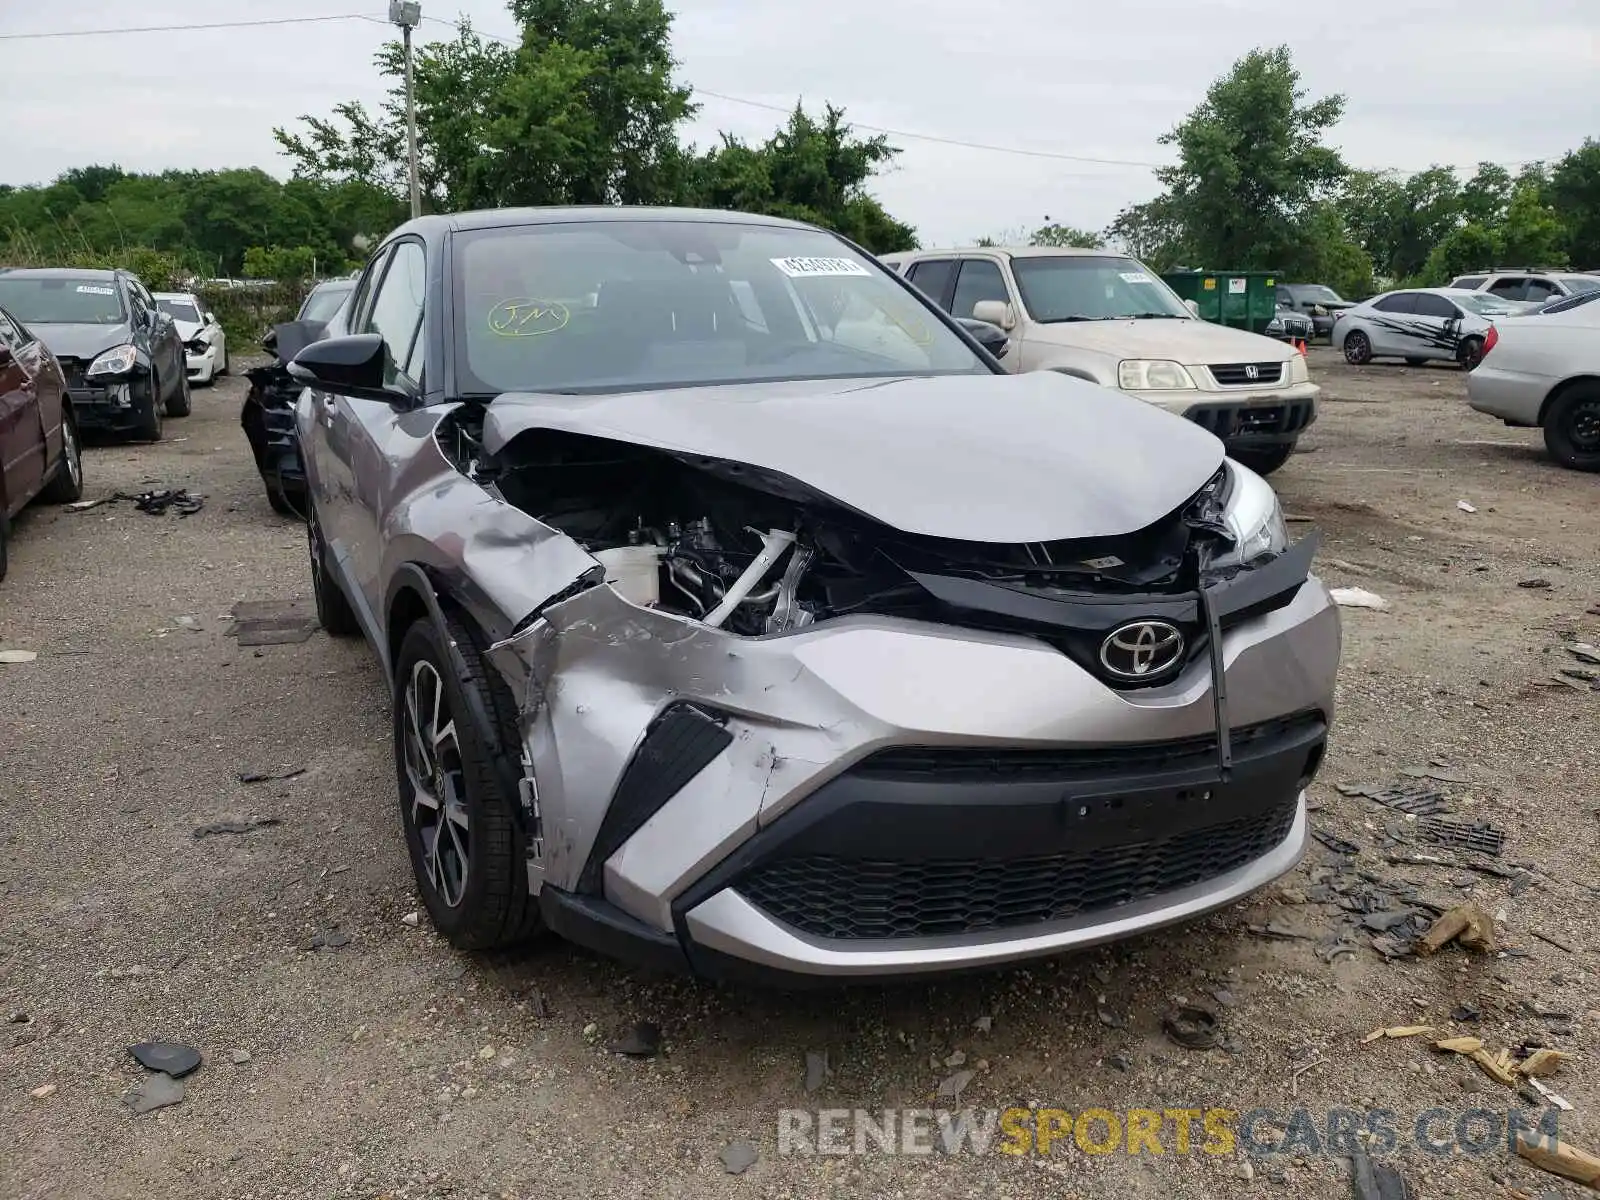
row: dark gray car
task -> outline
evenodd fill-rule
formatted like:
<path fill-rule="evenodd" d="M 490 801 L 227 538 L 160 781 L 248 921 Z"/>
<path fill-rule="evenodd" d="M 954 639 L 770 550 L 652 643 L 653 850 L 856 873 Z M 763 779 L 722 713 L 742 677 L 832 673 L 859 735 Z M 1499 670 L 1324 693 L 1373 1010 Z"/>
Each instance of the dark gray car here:
<path fill-rule="evenodd" d="M 28 326 L 55 354 L 67 378 L 73 411 L 81 429 L 127 432 L 147 440 L 160 440 L 163 416 L 182 417 L 192 411 L 184 344 L 172 316 L 162 311 L 137 277 L 126 271 L 42 268 L 0 270 L 0 304 Z"/>
<path fill-rule="evenodd" d="M 1309 568 L 1315 537 L 1291 545 L 1274 491 L 1192 420 L 1049 370 L 1010 375 L 964 329 L 858 248 L 814 226 L 724 212 L 603 208 L 472 213 L 415 219 L 388 238 L 327 332 L 292 360 L 309 495 L 309 553 L 318 612 L 329 633 L 366 635 L 393 684 L 393 741 L 402 823 L 424 905 L 437 929 L 461 948 L 499 947 L 547 928 L 612 953 L 693 972 L 787 980 L 928 974 L 1047 956 L 1189 918 L 1234 901 L 1291 869 L 1309 836 L 1304 791 L 1322 761 L 1340 649 L 1339 613 Z"/>

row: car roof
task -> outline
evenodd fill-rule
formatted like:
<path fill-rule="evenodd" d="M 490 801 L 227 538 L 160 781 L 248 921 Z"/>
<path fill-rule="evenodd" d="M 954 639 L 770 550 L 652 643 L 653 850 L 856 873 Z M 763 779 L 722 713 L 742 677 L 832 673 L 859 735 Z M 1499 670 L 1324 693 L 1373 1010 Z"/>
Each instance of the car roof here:
<path fill-rule="evenodd" d="M 970 246 L 921 249 L 915 252 L 919 256 L 957 254 L 976 254 L 989 253 L 1002 254 L 1018 258 L 1072 256 L 1131 257 L 1123 252 L 1107 248 L 1095 249 L 1079 247 L 1019 246 Z"/>
<path fill-rule="evenodd" d="M 4 268 L 3 273 L 12 278 L 69 279 L 90 279 L 110 281 L 122 274 L 121 270 L 51 267 L 49 268 Z"/>
<path fill-rule="evenodd" d="M 357 279 L 342 277 L 340 278 L 320 281 L 311 288 L 310 292 L 344 290 L 352 290 L 356 285 Z"/>
<path fill-rule="evenodd" d="M 814 230 L 817 226 L 785 218 L 717 209 L 594 205 L 487 209 L 417 217 L 396 229 L 391 236 L 412 233 L 428 236 L 444 233 L 507 227 L 574 223 L 703 221 L 724 224 L 762 225 Z"/>

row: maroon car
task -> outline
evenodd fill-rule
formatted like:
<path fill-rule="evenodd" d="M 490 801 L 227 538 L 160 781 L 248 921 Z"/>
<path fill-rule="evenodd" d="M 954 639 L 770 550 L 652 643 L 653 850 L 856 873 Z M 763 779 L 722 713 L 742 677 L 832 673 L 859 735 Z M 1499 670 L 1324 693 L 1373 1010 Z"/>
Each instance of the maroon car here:
<path fill-rule="evenodd" d="M 11 519 L 36 496 L 56 504 L 76 501 L 82 493 L 82 468 L 77 432 L 62 370 L 51 350 L 5 310 L 0 308 L 0 579 L 5 579 Z"/>

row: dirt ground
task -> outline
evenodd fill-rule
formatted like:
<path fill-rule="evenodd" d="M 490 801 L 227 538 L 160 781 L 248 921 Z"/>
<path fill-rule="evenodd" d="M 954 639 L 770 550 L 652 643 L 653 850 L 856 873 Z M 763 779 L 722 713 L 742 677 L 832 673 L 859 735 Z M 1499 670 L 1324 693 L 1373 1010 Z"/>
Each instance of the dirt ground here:
<path fill-rule="evenodd" d="M 235 603 L 307 597 L 303 529 L 269 510 L 237 422 L 242 379 L 195 393 L 195 412 L 157 446 L 104 445 L 86 453 L 87 496 L 184 486 L 207 496 L 199 515 L 143 515 L 124 502 L 76 513 L 37 507 L 17 522 L 10 577 L 0 588 L 0 647 L 37 650 L 36 662 L 0 666 L 0 1022 L 0 1119 L 0 1197 L 15 1198 L 822 1196 L 1349 1197 L 1348 1164 L 1322 1141 L 1329 1109 L 1393 1109 L 1401 1138 L 1394 1159 L 1429 1198 L 1579 1193 L 1489 1145 L 1487 1153 L 1434 1156 L 1406 1147 L 1417 1113 L 1442 1108 L 1434 1136 L 1449 1140 L 1462 1110 L 1519 1108 L 1515 1094 L 1467 1060 L 1430 1052 L 1423 1038 L 1361 1042 L 1373 1028 L 1416 1023 L 1482 1038 L 1491 1052 L 1535 1039 L 1576 1055 L 1547 1084 L 1573 1104 L 1562 1136 L 1600 1153 L 1596 907 L 1600 702 L 1565 643 L 1600 643 L 1600 481 L 1550 466 L 1536 432 L 1508 430 L 1468 410 L 1456 368 L 1349 367 L 1313 350 L 1324 406 L 1300 453 L 1275 478 L 1297 533 L 1320 528 L 1324 578 L 1382 594 L 1386 611 L 1344 609 L 1346 644 L 1333 746 L 1314 795 L 1316 828 L 1360 848 L 1351 868 L 1320 845 L 1282 885 L 1200 924 L 1079 957 L 957 982 L 793 997 L 648 978 L 560 945 L 500 959 L 462 957 L 403 917 L 418 910 L 399 827 L 382 676 L 365 646 L 325 638 L 252 650 L 225 635 Z M 1170 1123 L 1155 1153 L 1087 1155 L 1065 1136 L 1050 1155 L 779 1155 L 779 1109 L 926 1107 L 958 1070 L 970 1071 L 960 1107 L 1271 1109 L 1293 1144 L 1268 1157 L 1178 1151 Z M 1325 954 L 1362 886 L 1448 905 L 1469 899 L 1499 917 L 1500 954 L 1386 961 L 1363 932 L 1349 954 Z M 1335 785 L 1404 782 L 1432 764 L 1456 813 L 1506 830 L 1501 877 L 1457 866 L 1388 862 L 1439 848 L 1412 842 L 1417 825 Z M 187 1042 L 205 1055 L 181 1104 L 136 1117 L 121 1099 L 144 1075 L 126 1048 L 152 1038 Z M 1164 1036 L 1160 1017 L 1178 996 L 1218 1012 L 1224 1046 L 1188 1051 Z M 664 1052 L 649 1060 L 620 1057 L 605 1045 L 637 1020 L 660 1026 Z M 197 826 L 254 816 L 278 819 L 243 833 L 196 838 Z M 760 1155 L 741 1176 L 728 1174 L 719 1156 L 742 1140 Z M 806 1093 L 806 1052 L 826 1052 L 830 1071 Z M 292 779 L 242 784 L 238 773 L 298 770 Z"/>

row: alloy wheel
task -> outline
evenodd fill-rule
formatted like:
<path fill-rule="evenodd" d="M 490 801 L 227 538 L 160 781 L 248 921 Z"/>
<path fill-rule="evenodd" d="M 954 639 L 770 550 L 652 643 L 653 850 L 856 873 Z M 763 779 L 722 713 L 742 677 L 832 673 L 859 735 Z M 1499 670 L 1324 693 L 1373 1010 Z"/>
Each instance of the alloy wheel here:
<path fill-rule="evenodd" d="M 404 695 L 404 764 L 411 790 L 410 817 L 420 839 L 425 875 L 441 901 L 450 908 L 459 906 L 465 894 L 470 862 L 470 825 L 465 792 L 465 776 L 456 726 L 441 677 L 431 662 L 416 661 L 407 680 Z"/>
<path fill-rule="evenodd" d="M 64 419 L 61 424 L 65 468 L 74 490 L 82 487 L 82 471 L 81 454 L 73 422 L 69 419 Z"/>

